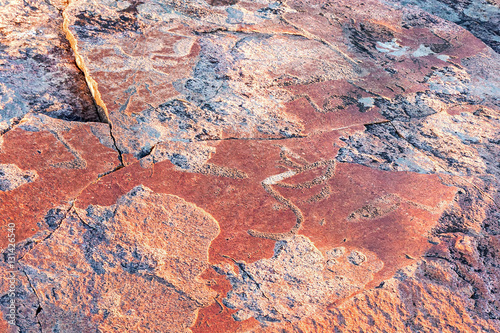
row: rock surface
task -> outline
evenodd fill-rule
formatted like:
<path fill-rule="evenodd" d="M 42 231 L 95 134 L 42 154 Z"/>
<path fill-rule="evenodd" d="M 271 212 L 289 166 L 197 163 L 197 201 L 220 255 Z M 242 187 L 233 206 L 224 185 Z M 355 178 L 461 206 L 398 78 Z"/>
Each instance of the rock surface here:
<path fill-rule="evenodd" d="M 37 177 L 36 171 L 24 171 L 20 169 L 17 165 L 13 164 L 2 164 L 0 167 L 0 191 L 10 191 L 15 189 L 27 183 L 33 182 Z"/>
<path fill-rule="evenodd" d="M 8 123 L 12 119 L 18 119 L 28 113 L 41 113 L 60 119 L 82 121 L 99 121 L 97 111 L 92 97 L 81 72 L 76 65 L 71 48 L 61 28 L 63 20 L 60 14 L 61 7 L 54 2 L 32 1 L 21 1 L 1 0 L 0 5 L 0 64 L 2 68 L 0 72 L 0 127 Z"/>
<path fill-rule="evenodd" d="M 362 289 L 384 265 L 375 255 L 368 256 L 355 250 L 347 254 L 344 247 L 335 248 L 328 251 L 324 257 L 306 236 L 296 236 L 292 238 L 277 242 L 274 256 L 270 259 L 262 259 L 250 265 L 238 262 L 239 273 L 235 273 L 231 268 L 216 267 L 217 271 L 227 276 L 232 285 L 232 289 L 223 303 L 231 309 L 241 309 L 233 316 L 238 322 L 253 317 L 263 324 L 282 321 L 295 322 L 319 312 L 331 303 L 349 296 Z"/>
<path fill-rule="evenodd" d="M 492 0 L 455 1 L 381 0 L 320 1 L 156 0 L 151 1 L 35 0 L 0 0 L 0 197 L 2 272 L 6 272 L 0 283 L 0 331 L 13 332 L 500 332 L 500 64 L 498 40 L 499 3 Z M 12 301 L 15 305 L 15 319 L 11 318 Z"/>
<path fill-rule="evenodd" d="M 197 309 L 210 303 L 215 294 L 198 276 L 207 268 L 208 247 L 219 231 L 217 222 L 207 213 L 175 196 L 155 194 L 151 190 L 139 186 L 120 198 L 114 206 L 90 206 L 85 210 L 77 209 L 59 221 L 60 226 L 47 238 L 20 260 L 20 268 L 26 275 L 38 299 L 38 307 L 45 310 L 36 316 L 42 331 L 82 332 L 87 331 L 184 331 L 195 322 Z M 144 304 L 142 309 L 137 308 L 136 304 Z"/>

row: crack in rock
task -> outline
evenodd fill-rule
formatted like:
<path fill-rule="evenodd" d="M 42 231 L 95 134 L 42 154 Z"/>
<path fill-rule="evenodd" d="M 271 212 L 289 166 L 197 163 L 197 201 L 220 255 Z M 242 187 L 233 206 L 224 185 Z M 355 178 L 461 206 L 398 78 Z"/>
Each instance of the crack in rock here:
<path fill-rule="evenodd" d="M 293 237 L 276 243 L 273 257 L 269 259 L 262 259 L 250 264 L 238 261 L 239 272 L 235 272 L 229 264 L 214 267 L 219 274 L 224 274 L 233 287 L 223 302 L 227 307 L 239 310 L 233 316 L 235 320 L 241 321 L 253 317 L 265 325 L 278 322 L 298 321 L 314 314 L 325 310 L 328 305 L 338 300 L 343 299 L 363 289 L 366 284 L 373 279 L 373 274 L 382 269 L 383 263 L 373 254 L 365 250 L 354 250 L 348 251 L 344 248 L 336 248 L 329 250 L 323 255 L 306 236 L 297 235 Z"/>
<path fill-rule="evenodd" d="M 138 186 L 119 199 L 115 205 L 107 207 L 90 206 L 86 209 L 76 209 L 76 214 L 69 214 L 51 235 L 28 252 L 19 263 L 29 276 L 33 286 L 37 291 L 43 311 L 38 314 L 44 330 L 58 329 L 67 332 L 103 330 L 109 332 L 131 331 L 145 325 L 158 331 L 188 331 L 195 319 L 198 309 L 212 303 L 216 293 L 204 284 L 199 275 L 208 267 L 208 247 L 219 232 L 218 223 L 208 213 L 176 196 L 156 193 L 143 186 Z M 172 318 L 167 321 L 163 318 L 166 312 Z M 73 323 L 71 328 L 65 323 Z"/>

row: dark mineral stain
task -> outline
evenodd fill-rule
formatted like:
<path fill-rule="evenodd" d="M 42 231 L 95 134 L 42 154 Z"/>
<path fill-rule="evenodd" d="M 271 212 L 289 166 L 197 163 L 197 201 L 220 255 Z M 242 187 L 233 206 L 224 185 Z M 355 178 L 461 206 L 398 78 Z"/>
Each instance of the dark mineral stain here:
<path fill-rule="evenodd" d="M 208 0 L 208 3 L 213 6 L 224 6 L 233 5 L 239 2 L 239 0 Z"/>
<path fill-rule="evenodd" d="M 99 34 L 109 34 L 128 31 L 139 32 L 140 27 L 134 14 L 128 12 L 124 12 L 116 19 L 105 18 L 98 14 L 89 12 L 83 12 L 75 16 L 76 18 L 73 28 L 77 33 L 80 38 L 95 38 Z"/>
<path fill-rule="evenodd" d="M 394 34 L 388 29 L 382 26 L 371 23 L 366 22 L 358 24 L 359 26 L 344 26 L 344 32 L 348 37 L 351 44 L 358 52 L 365 54 L 374 59 L 374 56 L 372 52 L 376 50 L 376 42 L 386 42 L 390 41 L 394 38 Z"/>
<path fill-rule="evenodd" d="M 66 213 L 65 211 L 59 208 L 54 208 L 49 210 L 44 219 L 46 224 L 51 230 L 55 230 L 60 224 L 63 218 L 65 217 Z"/>
<path fill-rule="evenodd" d="M 117 12 L 126 13 L 130 13 L 136 15 L 138 12 L 137 7 L 142 4 L 144 4 L 144 2 L 142 1 L 133 1 L 133 3 L 128 7 L 122 10 L 121 10 Z"/>

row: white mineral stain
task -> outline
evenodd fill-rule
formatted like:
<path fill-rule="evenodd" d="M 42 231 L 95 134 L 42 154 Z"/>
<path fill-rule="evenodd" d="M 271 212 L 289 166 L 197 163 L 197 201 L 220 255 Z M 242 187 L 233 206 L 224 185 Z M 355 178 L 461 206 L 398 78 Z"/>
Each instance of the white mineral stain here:
<path fill-rule="evenodd" d="M 291 177 L 297 174 L 296 173 L 296 172 L 291 170 L 290 171 L 284 172 L 280 174 L 274 175 L 271 176 L 265 179 L 262 183 L 266 185 L 274 185 L 279 182 L 283 180 Z"/>
<path fill-rule="evenodd" d="M 430 48 L 425 46 L 426 45 L 421 44 L 417 50 L 411 54 L 415 57 L 422 57 L 427 56 L 434 53 Z"/>
<path fill-rule="evenodd" d="M 451 56 L 445 55 L 436 55 L 437 58 L 443 61 L 448 61 L 450 57 Z"/>
<path fill-rule="evenodd" d="M 366 97 L 358 99 L 358 102 L 362 104 L 366 107 L 373 107 L 375 102 L 374 98 L 370 97 Z"/>
<path fill-rule="evenodd" d="M 404 55 L 407 53 L 408 47 L 405 46 L 403 47 L 396 42 L 398 41 L 394 38 L 391 42 L 377 42 L 377 44 L 376 49 L 380 52 L 384 53 L 388 53 L 389 55 L 400 56 Z"/>

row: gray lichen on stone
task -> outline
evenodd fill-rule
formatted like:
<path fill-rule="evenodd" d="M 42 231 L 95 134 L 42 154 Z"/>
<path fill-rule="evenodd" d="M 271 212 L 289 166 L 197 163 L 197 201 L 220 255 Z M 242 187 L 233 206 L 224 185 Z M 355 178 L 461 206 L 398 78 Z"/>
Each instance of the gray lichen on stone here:
<path fill-rule="evenodd" d="M 208 248 L 220 230 L 217 222 L 210 214 L 177 196 L 157 193 L 141 185 L 134 188 L 117 200 L 116 204 L 109 206 L 90 205 L 85 209 L 75 209 L 55 225 L 56 220 L 62 217 L 56 210 L 48 213 L 49 222 L 56 227 L 51 236 L 44 239 L 19 261 L 19 265 L 31 282 L 32 288 L 38 292 L 40 305 L 44 310 L 38 318 L 45 326 L 48 331 L 59 331 L 57 322 L 50 322 L 50 315 L 68 319 L 67 323 L 63 321 L 60 332 L 116 331 L 115 326 L 132 333 L 139 324 L 158 332 L 190 332 L 189 327 L 194 323 L 198 309 L 213 302 L 216 293 L 208 287 L 200 275 L 208 266 Z M 88 295 L 83 290 L 92 290 Z M 167 313 L 169 320 L 164 320 Z"/>
<path fill-rule="evenodd" d="M 263 259 L 251 264 L 237 262 L 240 271 L 236 273 L 230 265 L 213 267 L 221 274 L 225 275 L 233 286 L 224 302 L 227 307 L 240 310 L 233 315 L 235 320 L 244 320 L 253 317 L 262 323 L 297 321 L 324 309 L 330 304 L 337 300 L 345 298 L 362 289 L 367 283 L 373 279 L 373 274 L 382 269 L 383 264 L 374 254 L 364 254 L 357 250 L 347 251 L 342 247 L 326 251 L 326 256 L 314 246 L 310 239 L 301 234 L 290 239 L 277 242 L 275 246 L 274 255 L 271 259 Z"/>

